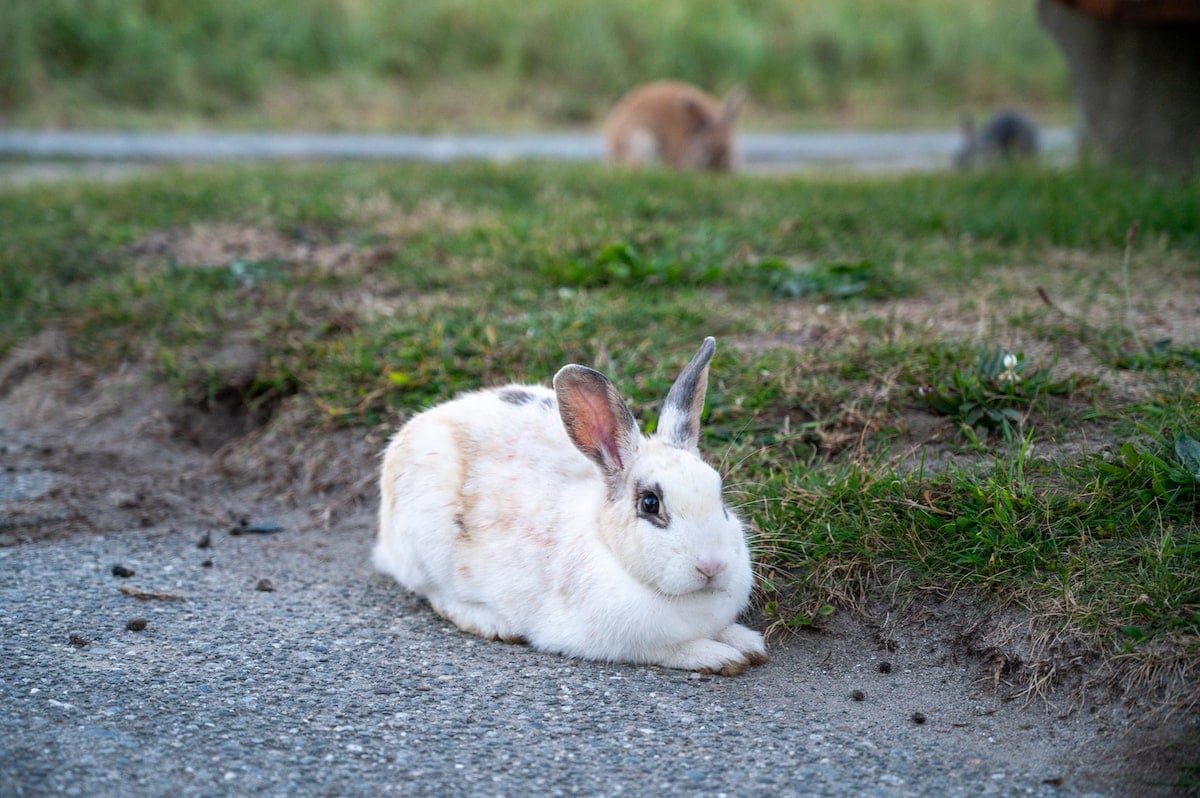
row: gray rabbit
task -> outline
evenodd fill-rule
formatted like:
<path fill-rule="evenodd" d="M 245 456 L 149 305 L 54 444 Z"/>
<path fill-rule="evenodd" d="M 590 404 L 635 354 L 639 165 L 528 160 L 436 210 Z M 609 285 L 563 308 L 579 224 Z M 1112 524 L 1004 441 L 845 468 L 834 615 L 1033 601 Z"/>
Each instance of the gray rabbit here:
<path fill-rule="evenodd" d="M 962 119 L 963 145 L 955 158 L 955 165 L 960 169 L 1020 160 L 1031 160 L 1036 157 L 1039 148 L 1037 127 L 1033 121 L 1019 111 L 1008 109 L 997 112 L 977 131 L 971 112 L 964 112 Z"/>

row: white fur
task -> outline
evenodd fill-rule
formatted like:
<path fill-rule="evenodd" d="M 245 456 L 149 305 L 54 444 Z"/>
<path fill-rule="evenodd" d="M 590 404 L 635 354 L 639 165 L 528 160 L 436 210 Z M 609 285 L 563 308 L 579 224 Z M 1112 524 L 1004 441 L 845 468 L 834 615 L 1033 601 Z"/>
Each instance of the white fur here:
<path fill-rule="evenodd" d="M 626 160 L 630 163 L 642 165 L 654 165 L 659 163 L 660 159 L 658 139 L 649 127 L 638 127 L 627 131 L 624 145 Z"/>
<path fill-rule="evenodd" d="M 374 564 L 412 591 L 427 598 L 435 611 L 465 630 L 488 638 L 524 639 L 536 648 L 589 659 L 643 663 L 732 674 L 766 659 L 761 635 L 734 622 L 747 603 L 753 576 L 741 522 L 722 502 L 720 477 L 701 458 L 685 428 L 689 418 L 697 435 L 712 339 L 688 367 L 697 366 L 699 401 L 669 409 L 661 420 L 682 431 L 646 437 L 635 429 L 597 438 L 610 448 L 598 455 L 572 440 L 590 434 L 589 420 L 560 407 L 560 400 L 587 413 L 605 401 L 602 395 L 575 391 L 571 377 L 584 372 L 589 388 L 606 387 L 612 408 L 629 413 L 606 379 L 592 371 L 569 365 L 556 378 L 557 393 L 541 386 L 518 385 L 467 394 L 417 415 L 396 434 L 385 452 L 381 483 L 380 529 Z M 668 522 L 663 526 L 637 514 L 647 485 L 659 490 Z"/>

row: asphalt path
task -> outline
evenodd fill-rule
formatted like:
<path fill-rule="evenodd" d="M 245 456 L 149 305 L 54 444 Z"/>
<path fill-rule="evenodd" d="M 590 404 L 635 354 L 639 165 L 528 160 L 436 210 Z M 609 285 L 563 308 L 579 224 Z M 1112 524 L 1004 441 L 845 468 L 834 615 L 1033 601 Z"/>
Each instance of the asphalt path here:
<path fill-rule="evenodd" d="M 426 135 L 321 133 L 52 131 L 0 130 L 0 159 L 10 159 L 7 173 L 30 174 L 29 166 L 12 160 L 145 164 L 165 162 L 217 162 L 239 160 L 407 160 L 438 162 L 477 159 L 505 162 L 526 159 L 570 161 L 597 161 L 605 155 L 601 137 L 594 133 L 545 133 Z M 746 170 L 754 172 L 836 168 L 858 171 L 911 171 L 949 168 L 962 140 L 957 130 L 925 131 L 851 131 L 776 133 L 745 133 L 739 137 Z M 1071 158 L 1072 133 L 1063 127 L 1043 131 L 1040 138 L 1045 158 L 1055 162 Z"/>
<path fill-rule="evenodd" d="M 848 656 L 832 641 L 815 636 L 772 647 L 772 662 L 732 679 L 655 668 L 582 662 L 464 635 L 370 567 L 371 517 L 365 514 L 332 530 L 292 528 L 260 536 L 186 530 L 143 531 L 0 548 L 0 796 L 376 795 L 1094 795 L 1073 774 L 1057 786 L 1074 753 L 1041 730 L 1012 731 L 1014 707 L 972 687 L 966 675 L 944 666 L 923 667 L 916 652 L 881 653 L 868 646 Z M 886 675 L 879 669 L 881 655 L 897 661 Z M 131 569 L 133 576 L 114 576 L 114 564 Z M 147 622 L 140 632 L 127 628 L 137 618 Z"/>

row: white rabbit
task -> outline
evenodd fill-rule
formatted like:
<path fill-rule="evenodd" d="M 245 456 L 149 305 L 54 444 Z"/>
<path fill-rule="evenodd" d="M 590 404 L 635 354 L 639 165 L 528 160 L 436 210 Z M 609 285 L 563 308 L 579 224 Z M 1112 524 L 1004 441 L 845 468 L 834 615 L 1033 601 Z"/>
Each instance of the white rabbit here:
<path fill-rule="evenodd" d="M 655 436 L 643 436 L 626 404 L 606 376 L 581 365 L 566 365 L 554 377 L 554 391 L 535 385 L 516 385 L 466 394 L 417 415 L 398 431 L 385 451 L 381 482 L 380 532 L 373 556 L 376 567 L 426 599 L 437 613 L 468 632 L 585 659 L 648 664 L 733 675 L 767 660 L 762 635 L 735 622 L 748 601 L 753 578 L 742 524 L 721 497 L 721 477 L 698 455 L 699 424 L 715 342 L 710 336 L 670 389 Z"/>
<path fill-rule="evenodd" d="M 674 81 L 659 81 L 633 89 L 612 109 L 603 127 L 610 158 L 618 164 L 637 166 L 660 163 L 676 169 L 707 169 L 717 171 L 732 171 L 738 159 L 735 125 L 745 99 L 744 91 L 736 88 L 722 103 L 692 85 Z"/>

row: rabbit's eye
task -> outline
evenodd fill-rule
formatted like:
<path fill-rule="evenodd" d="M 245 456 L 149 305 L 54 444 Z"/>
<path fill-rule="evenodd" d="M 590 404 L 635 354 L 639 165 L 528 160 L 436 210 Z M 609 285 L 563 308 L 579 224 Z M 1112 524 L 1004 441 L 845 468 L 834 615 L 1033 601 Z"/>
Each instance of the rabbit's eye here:
<path fill-rule="evenodd" d="M 635 494 L 635 505 L 638 517 L 663 530 L 669 526 L 670 519 L 662 500 L 662 488 L 657 484 L 640 484 Z"/>

